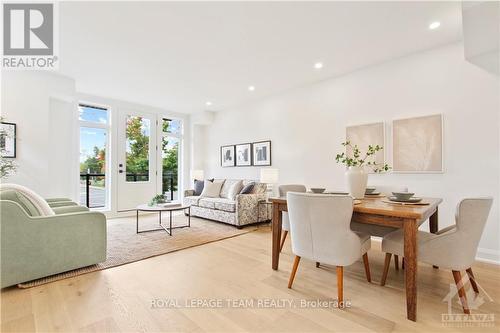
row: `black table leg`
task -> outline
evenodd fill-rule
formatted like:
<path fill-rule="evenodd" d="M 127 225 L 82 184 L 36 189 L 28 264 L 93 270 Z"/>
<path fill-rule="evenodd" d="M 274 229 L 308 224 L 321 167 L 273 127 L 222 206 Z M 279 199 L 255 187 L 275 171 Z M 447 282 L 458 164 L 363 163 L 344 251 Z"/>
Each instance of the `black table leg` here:
<path fill-rule="evenodd" d="M 138 221 L 139 215 L 139 210 L 137 210 L 136 213 L 136 233 L 139 233 Z"/>
<path fill-rule="evenodd" d="M 188 208 L 188 227 L 190 227 L 191 214 L 190 213 L 190 205 Z"/>
<path fill-rule="evenodd" d="M 172 212 L 170 209 L 170 213 L 169 217 L 170 221 L 169 220 L 170 226 L 170 236 L 172 236 Z"/>

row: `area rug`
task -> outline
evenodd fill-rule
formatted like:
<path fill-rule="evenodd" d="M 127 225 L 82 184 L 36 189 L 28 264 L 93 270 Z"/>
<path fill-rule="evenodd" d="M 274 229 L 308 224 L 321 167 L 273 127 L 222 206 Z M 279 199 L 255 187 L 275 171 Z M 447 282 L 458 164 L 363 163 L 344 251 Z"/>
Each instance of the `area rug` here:
<path fill-rule="evenodd" d="M 108 219 L 107 224 L 107 258 L 105 262 L 19 284 L 18 288 L 29 288 L 63 279 L 122 265 L 164 254 L 221 240 L 233 237 L 254 231 L 259 227 L 256 226 L 248 226 L 242 229 L 238 229 L 234 226 L 193 217 L 191 219 L 191 227 L 187 228 L 174 229 L 172 237 L 162 230 L 137 234 L 135 216 L 126 218 Z M 158 228 L 158 215 L 154 214 L 140 215 L 140 230 Z M 172 226 L 178 226 L 187 225 L 188 219 L 183 215 L 176 215 Z M 164 215 L 163 220 L 164 226 L 168 221 L 168 214 Z"/>

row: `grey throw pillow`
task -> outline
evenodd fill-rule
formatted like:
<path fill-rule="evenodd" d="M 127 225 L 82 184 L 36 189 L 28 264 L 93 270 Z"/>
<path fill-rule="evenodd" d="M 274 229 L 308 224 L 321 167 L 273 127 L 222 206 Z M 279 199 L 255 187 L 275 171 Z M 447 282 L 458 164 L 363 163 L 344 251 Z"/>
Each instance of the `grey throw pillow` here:
<path fill-rule="evenodd" d="M 203 191 L 204 187 L 204 182 L 203 180 L 199 180 L 195 179 L 194 182 L 194 195 L 196 196 L 200 196 Z M 213 179 L 207 179 L 212 182 L 215 180 Z"/>
<path fill-rule="evenodd" d="M 241 191 L 240 190 L 240 194 L 251 194 L 251 193 L 253 189 L 255 184 L 254 183 L 250 183 L 246 185 L 245 185 Z"/>

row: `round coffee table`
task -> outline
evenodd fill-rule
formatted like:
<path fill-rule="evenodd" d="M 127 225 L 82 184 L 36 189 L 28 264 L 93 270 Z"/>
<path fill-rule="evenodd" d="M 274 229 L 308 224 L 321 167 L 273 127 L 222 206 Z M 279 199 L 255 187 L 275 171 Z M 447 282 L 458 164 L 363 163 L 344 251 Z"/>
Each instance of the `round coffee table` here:
<path fill-rule="evenodd" d="M 164 206 L 160 205 L 150 206 L 146 204 L 143 204 L 136 207 L 136 233 L 148 232 L 162 230 L 166 231 L 172 237 L 172 230 L 180 228 L 190 227 L 190 206 L 178 205 L 168 205 Z M 150 212 L 159 212 L 159 226 L 162 228 L 143 230 L 139 231 L 139 211 Z M 177 211 L 182 211 L 188 210 L 188 224 L 186 225 L 172 227 L 172 212 Z M 162 212 L 166 211 L 170 212 L 169 213 L 169 225 L 165 227 L 162 223 Z"/>

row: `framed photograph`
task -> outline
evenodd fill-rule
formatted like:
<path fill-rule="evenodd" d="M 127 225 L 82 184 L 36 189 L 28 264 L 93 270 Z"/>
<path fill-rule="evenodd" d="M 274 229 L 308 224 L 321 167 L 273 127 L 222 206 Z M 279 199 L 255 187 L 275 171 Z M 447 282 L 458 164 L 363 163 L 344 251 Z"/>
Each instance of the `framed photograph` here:
<path fill-rule="evenodd" d="M 229 146 L 222 146 L 221 149 L 221 166 L 224 167 L 234 167 L 235 165 L 235 148 L 234 144 Z"/>
<path fill-rule="evenodd" d="M 441 114 L 413 118 L 394 120 L 392 125 L 393 145 L 393 168 L 394 172 L 407 173 L 443 173 L 443 119 Z"/>
<path fill-rule="evenodd" d="M 236 166 L 251 166 L 252 164 L 251 151 L 251 143 L 246 143 L 248 144 L 240 144 L 236 145 Z"/>
<path fill-rule="evenodd" d="M 2 153 L 3 157 L 12 158 L 16 158 L 16 124 L 12 123 L 2 122 L 0 124 L 0 130 L 2 134 L 0 137 L 0 149 Z"/>
<path fill-rule="evenodd" d="M 352 146 L 358 145 L 356 146 L 364 152 L 368 151 L 368 145 L 379 145 L 384 147 L 384 149 L 378 153 L 372 161 L 377 163 L 379 165 L 383 165 L 385 162 L 385 153 L 386 149 L 385 140 L 385 127 L 383 121 L 378 123 L 373 123 L 360 125 L 350 126 L 346 127 L 346 141 L 351 142 Z M 348 157 L 352 157 L 353 152 L 351 147 L 347 147 L 346 153 Z"/>
<path fill-rule="evenodd" d="M 253 161 L 255 166 L 271 166 L 271 141 L 263 141 L 261 142 L 257 142 L 253 143 Z"/>

